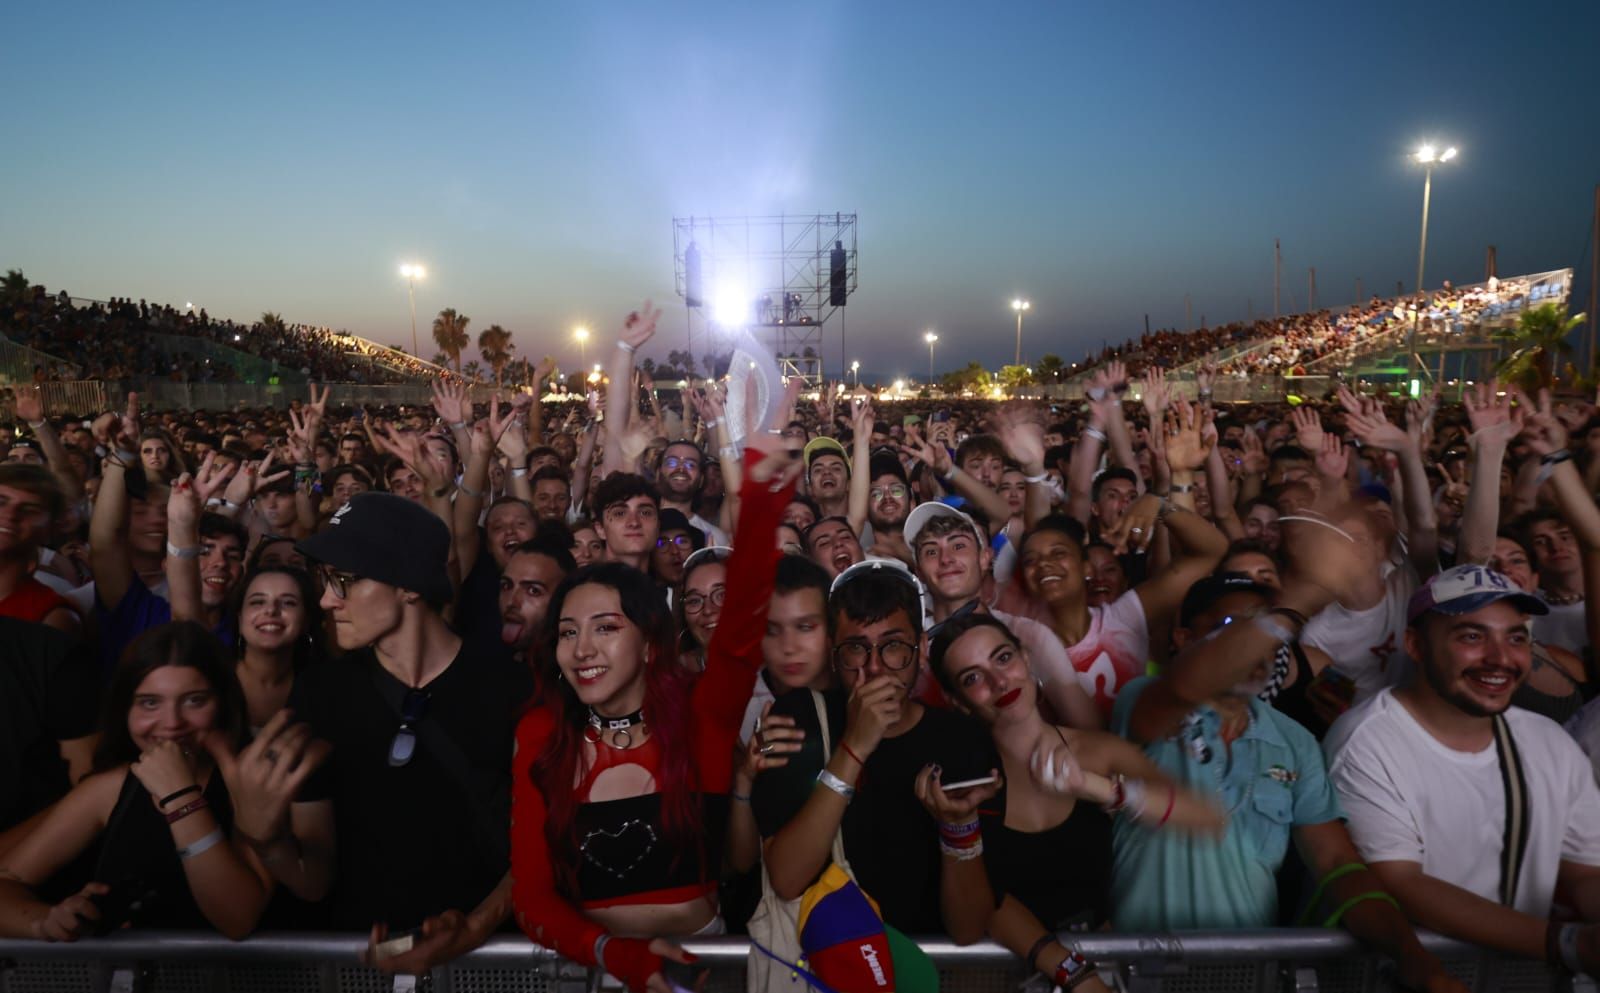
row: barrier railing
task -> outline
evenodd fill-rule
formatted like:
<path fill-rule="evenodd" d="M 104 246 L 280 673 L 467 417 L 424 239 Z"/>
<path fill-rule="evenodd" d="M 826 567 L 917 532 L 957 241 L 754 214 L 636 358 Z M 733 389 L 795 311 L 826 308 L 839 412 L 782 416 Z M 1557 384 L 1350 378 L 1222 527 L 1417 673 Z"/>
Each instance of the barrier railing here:
<path fill-rule="evenodd" d="M 497 937 L 477 950 L 424 976 L 388 976 L 358 963 L 366 939 L 348 934 L 266 934 L 235 943 L 210 933 L 128 932 L 69 944 L 0 940 L 0 993 L 205 993 L 376 993 L 430 989 L 434 993 L 584 993 L 597 987 L 592 973 L 516 936 Z M 1132 993 L 1273 993 L 1286 989 L 1316 993 L 1361 993 L 1392 988 L 1390 964 L 1338 930 L 1274 930 L 1270 931 L 1070 935 L 1072 945 Z M 1558 976 L 1540 962 L 1506 958 L 1432 935 L 1423 935 L 1424 944 L 1444 961 L 1448 970 L 1475 993 L 1595 990 L 1591 981 Z M 961 947 L 939 939 L 920 942 L 938 969 L 943 993 L 996 993 L 1014 988 L 1031 974 L 1017 957 L 991 942 Z M 750 945 L 741 938 L 684 941 L 709 974 L 702 993 L 743 990 Z"/>
<path fill-rule="evenodd" d="M 71 362 L 18 343 L 0 334 L 0 383 L 7 384 L 28 383 L 33 381 L 35 367 L 49 371 L 53 369 L 67 369 L 73 375 L 78 375 L 78 368 Z"/>

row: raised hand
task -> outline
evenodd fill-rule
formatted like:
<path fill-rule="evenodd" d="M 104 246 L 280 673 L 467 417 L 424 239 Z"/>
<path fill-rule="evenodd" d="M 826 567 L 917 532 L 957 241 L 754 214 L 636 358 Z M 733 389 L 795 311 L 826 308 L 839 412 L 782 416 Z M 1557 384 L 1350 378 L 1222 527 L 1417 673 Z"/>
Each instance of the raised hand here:
<path fill-rule="evenodd" d="M 904 430 L 905 441 L 900 445 L 901 451 L 934 468 L 935 472 L 942 476 L 950 470 L 952 464 L 948 450 L 941 444 L 937 444 L 924 439 L 916 425 L 907 425 Z"/>
<path fill-rule="evenodd" d="M 1102 537 L 1119 554 L 1145 551 L 1154 537 L 1155 526 L 1161 507 L 1162 499 L 1154 494 L 1146 493 L 1132 504 L 1116 527 Z"/>
<path fill-rule="evenodd" d="M 167 512 L 169 532 L 181 530 L 186 533 L 198 526 L 198 521 L 202 511 L 203 503 L 197 492 L 190 474 L 184 472 L 172 484 L 169 490 Z M 213 458 L 209 453 L 202 468 L 210 466 Z"/>
<path fill-rule="evenodd" d="M 467 390 L 464 383 L 442 379 L 436 379 L 431 382 L 433 408 L 444 423 L 450 427 L 468 420 Z"/>
<path fill-rule="evenodd" d="M 853 437 L 870 437 L 875 425 L 875 416 L 870 400 L 864 397 L 857 397 L 852 403 L 849 411 L 852 429 Z"/>
<path fill-rule="evenodd" d="M 655 417 L 637 416 L 630 420 L 625 430 L 619 434 L 618 440 L 625 463 L 630 466 L 635 465 L 654 439 L 660 436 L 660 423 Z"/>
<path fill-rule="evenodd" d="M 1029 758 L 1029 772 L 1035 783 L 1044 790 L 1064 796 L 1081 796 L 1085 783 L 1085 777 L 1073 751 L 1065 742 L 1060 740 L 1048 741 L 1042 739 Z"/>
<path fill-rule="evenodd" d="M 1291 422 L 1294 428 L 1297 446 L 1314 455 L 1322 449 L 1324 433 L 1319 412 L 1307 406 L 1301 406 L 1293 409 L 1291 416 Z"/>
<path fill-rule="evenodd" d="M 1203 436 L 1201 419 L 1193 405 L 1181 397 L 1173 400 L 1167 419 L 1167 432 L 1165 444 L 1167 462 L 1174 472 L 1197 470 L 1205 465 L 1212 446 Z"/>
<path fill-rule="evenodd" d="M 556 368 L 557 363 L 552 356 L 546 354 L 537 364 L 534 369 L 533 382 L 536 391 L 542 382 L 550 377 Z"/>
<path fill-rule="evenodd" d="M 498 450 L 506 455 L 513 468 L 525 467 L 529 445 L 527 433 L 526 406 L 519 408 L 515 399 L 509 416 L 501 418 L 497 396 L 496 402 L 490 404 L 487 421 L 487 430 Z"/>
<path fill-rule="evenodd" d="M 141 429 L 139 415 L 138 394 L 130 391 L 127 396 L 127 405 L 121 420 L 119 442 L 126 441 L 126 447 L 132 450 L 137 450 Z"/>
<path fill-rule="evenodd" d="M 1313 454 L 1316 469 L 1321 477 L 1327 479 L 1343 479 L 1348 471 L 1349 459 L 1348 450 L 1340 438 L 1332 433 L 1324 433 L 1321 446 Z"/>
<path fill-rule="evenodd" d="M 191 759 L 177 741 L 169 739 L 157 742 L 130 765 L 129 770 L 139 781 L 150 795 L 152 804 L 159 810 L 159 799 L 196 784 L 196 776 Z"/>
<path fill-rule="evenodd" d="M 14 408 L 17 420 L 22 423 L 35 424 L 45 420 L 44 406 L 41 387 L 24 383 L 15 388 Z"/>
<path fill-rule="evenodd" d="M 444 477 L 444 471 L 436 460 L 430 457 L 426 449 L 425 438 L 422 434 L 414 432 L 399 432 L 385 426 L 380 426 L 374 429 L 383 440 L 386 447 L 423 480 L 426 492 L 432 494 L 444 489 L 449 481 Z"/>
<path fill-rule="evenodd" d="M 1043 472 L 1045 454 L 1044 427 L 1038 410 L 1033 405 L 1021 402 L 1008 402 L 998 409 L 993 419 L 994 431 L 1008 454 L 1031 476 Z"/>
<path fill-rule="evenodd" d="M 1383 449 L 1394 452 L 1419 451 L 1416 439 L 1404 429 L 1392 424 L 1387 418 L 1380 404 L 1362 402 L 1341 385 L 1339 393 L 1340 399 L 1347 411 L 1346 424 L 1364 445 Z"/>
<path fill-rule="evenodd" d="M 1265 473 L 1270 465 L 1270 460 L 1265 451 L 1262 440 L 1251 426 L 1246 425 L 1241 438 L 1241 453 L 1239 467 L 1245 474 L 1258 475 Z"/>
<path fill-rule="evenodd" d="M 319 396 L 317 383 L 309 383 L 309 390 L 310 400 L 303 408 L 309 422 L 320 423 L 326 416 L 328 398 L 331 387 L 324 385 Z"/>
<path fill-rule="evenodd" d="M 1479 384 L 1463 392 L 1462 399 L 1472 430 L 1469 441 L 1475 443 L 1484 441 L 1506 445 L 1523 430 L 1525 409 L 1514 404 L 1515 396 L 1509 391 L 1503 396 L 1497 380 Z"/>
<path fill-rule="evenodd" d="M 803 464 L 787 446 L 787 439 L 764 430 L 755 432 L 745 438 L 743 443 L 746 448 L 759 453 L 760 457 L 751 461 L 747 455 L 745 473 L 754 482 L 768 484 L 774 493 L 780 490 L 799 477 Z"/>
<path fill-rule="evenodd" d="M 1205 395 L 1211 392 L 1216 376 L 1216 367 L 1211 364 L 1204 364 L 1199 367 L 1196 373 L 1197 388 L 1203 399 Z"/>
<path fill-rule="evenodd" d="M 1539 389 L 1536 404 L 1518 389 L 1514 394 L 1518 405 L 1528 411 L 1524 416 L 1524 423 L 1521 436 L 1533 451 L 1542 456 L 1565 450 L 1568 445 L 1568 435 L 1566 427 L 1553 413 L 1549 389 Z"/>
<path fill-rule="evenodd" d="M 619 340 L 635 350 L 647 343 L 654 334 L 662 311 L 652 306 L 652 301 L 646 300 L 640 310 L 631 312 L 624 321 Z"/>
<path fill-rule="evenodd" d="M 1146 370 L 1142 379 L 1142 391 L 1141 400 L 1147 412 L 1152 431 L 1154 432 L 1168 405 L 1171 391 L 1164 371 L 1158 367 L 1152 366 Z"/>

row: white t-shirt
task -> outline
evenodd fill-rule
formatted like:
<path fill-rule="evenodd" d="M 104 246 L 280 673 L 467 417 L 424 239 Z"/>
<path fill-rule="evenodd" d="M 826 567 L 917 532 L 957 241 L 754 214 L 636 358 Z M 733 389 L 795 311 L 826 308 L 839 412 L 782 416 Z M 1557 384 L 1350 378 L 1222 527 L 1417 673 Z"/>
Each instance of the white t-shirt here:
<path fill-rule="evenodd" d="M 1328 654 L 1334 667 L 1353 681 L 1355 686 L 1354 703 L 1360 704 L 1385 687 L 1402 685 L 1409 680 L 1411 664 L 1404 645 L 1407 605 L 1417 586 L 1415 571 L 1408 565 L 1397 566 L 1386 564 L 1385 595 L 1375 606 L 1362 610 L 1350 610 L 1337 603 L 1331 604 L 1309 621 L 1302 634 L 1301 643 L 1319 648 Z"/>
<path fill-rule="evenodd" d="M 1589 644 L 1589 636 L 1586 621 L 1586 602 L 1581 600 L 1573 604 L 1549 605 L 1549 614 L 1531 618 L 1533 637 L 1540 643 L 1564 648 L 1580 657 L 1584 656 Z"/>
<path fill-rule="evenodd" d="M 1031 654 L 1034 677 L 1047 686 L 1057 679 L 1074 678 L 1093 699 L 1104 717 L 1109 717 L 1112 705 L 1120 688 L 1145 673 L 1149 653 L 1147 625 L 1142 603 L 1135 590 L 1129 590 L 1113 602 L 1102 607 L 1089 607 L 1090 624 L 1083 638 L 1073 645 L 1064 646 L 1064 656 L 1056 653 Z M 1013 629 L 1022 638 L 1021 632 Z"/>
<path fill-rule="evenodd" d="M 1473 754 L 1449 749 L 1425 730 L 1387 688 L 1342 716 L 1323 740 L 1330 775 L 1346 814 L 1351 835 L 1365 862 L 1406 861 L 1420 863 L 1425 873 L 1497 903 L 1505 816 L 1504 789 L 1495 745 Z M 1543 919 L 1550 912 L 1561 860 L 1600 866 L 1600 792 L 1587 758 L 1560 726 L 1542 716 L 1512 706 L 1504 713 L 1520 753 L 1530 804 L 1530 831 L 1514 908 Z"/>
<path fill-rule="evenodd" d="M 704 519 L 697 513 L 688 518 L 690 525 L 702 531 L 706 538 L 706 545 L 730 546 L 731 542 L 727 534 L 717 526 Z"/>

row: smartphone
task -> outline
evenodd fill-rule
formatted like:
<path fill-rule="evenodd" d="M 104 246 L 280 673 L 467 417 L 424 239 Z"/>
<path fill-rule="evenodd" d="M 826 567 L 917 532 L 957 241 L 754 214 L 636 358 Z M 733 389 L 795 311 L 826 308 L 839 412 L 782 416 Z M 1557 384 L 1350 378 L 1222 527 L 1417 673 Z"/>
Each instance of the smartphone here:
<path fill-rule="evenodd" d="M 110 893 L 90 896 L 100 913 L 100 919 L 88 923 L 90 936 L 103 937 L 134 921 L 145 905 L 155 899 L 159 893 L 141 879 L 129 879 L 110 885 Z"/>
<path fill-rule="evenodd" d="M 421 935 L 420 927 L 393 934 L 386 940 L 377 944 L 374 948 L 374 958 L 381 960 L 394 957 L 408 952 L 414 947 L 416 939 Z"/>
<path fill-rule="evenodd" d="M 999 777 L 993 775 L 966 780 L 941 785 L 941 789 L 947 793 L 995 783 Z"/>

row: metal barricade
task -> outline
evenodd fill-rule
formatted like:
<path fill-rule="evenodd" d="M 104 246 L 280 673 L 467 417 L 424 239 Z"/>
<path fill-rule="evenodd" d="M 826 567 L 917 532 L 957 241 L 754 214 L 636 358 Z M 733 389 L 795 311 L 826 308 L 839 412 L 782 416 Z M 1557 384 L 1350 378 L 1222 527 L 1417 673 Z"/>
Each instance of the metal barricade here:
<path fill-rule="evenodd" d="M 590 972 L 516 936 L 497 937 L 477 950 L 423 977 L 389 976 L 357 963 L 366 939 L 348 934 L 266 934 L 236 943 L 208 933 L 127 932 L 65 945 L 0 939 L 0 993 L 331 993 L 384 993 L 419 990 L 435 993 L 587 993 L 594 988 Z M 1340 930 L 1275 930 L 1271 931 L 1072 935 L 1072 944 L 1129 993 L 1274 993 L 1287 989 L 1318 993 L 1354 993 L 1392 989 L 1390 965 Z M 1476 948 L 1426 934 L 1423 942 L 1446 962 L 1448 970 L 1476 993 L 1534 993 L 1538 991 L 1593 991 L 1592 984 L 1555 975 L 1540 962 L 1489 955 Z M 944 993 L 1009 993 L 1031 974 L 1017 957 L 990 942 L 961 947 L 938 939 L 920 942 L 937 968 Z M 709 974 L 704 993 L 741 992 L 750 945 L 738 937 L 684 941 Z"/>

